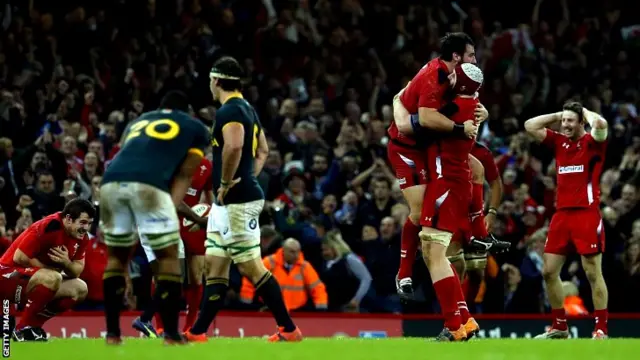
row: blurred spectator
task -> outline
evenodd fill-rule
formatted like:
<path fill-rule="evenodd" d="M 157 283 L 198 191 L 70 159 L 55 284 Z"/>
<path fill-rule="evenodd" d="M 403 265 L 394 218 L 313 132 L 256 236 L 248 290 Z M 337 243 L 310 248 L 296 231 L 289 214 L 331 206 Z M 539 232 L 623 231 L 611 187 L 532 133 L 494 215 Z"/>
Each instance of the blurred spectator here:
<path fill-rule="evenodd" d="M 272 255 L 263 258 L 263 262 L 266 267 L 273 275 L 278 282 L 282 290 L 283 299 L 288 310 L 292 311 L 299 310 L 326 310 L 328 306 L 327 292 L 325 286 L 314 269 L 311 264 L 304 260 L 301 251 L 300 244 L 297 240 L 290 238 L 283 242 L 282 247 Z M 250 304 L 254 301 L 255 291 L 253 284 L 246 278 L 243 278 L 242 288 L 240 294 L 240 300 L 246 304 Z"/>
<path fill-rule="evenodd" d="M 572 282 L 568 281 L 564 281 L 562 284 L 562 288 L 565 296 L 564 303 L 564 308 L 567 315 L 572 316 L 588 315 L 589 313 L 585 307 L 583 300 L 579 296 L 579 291 L 577 286 Z"/>

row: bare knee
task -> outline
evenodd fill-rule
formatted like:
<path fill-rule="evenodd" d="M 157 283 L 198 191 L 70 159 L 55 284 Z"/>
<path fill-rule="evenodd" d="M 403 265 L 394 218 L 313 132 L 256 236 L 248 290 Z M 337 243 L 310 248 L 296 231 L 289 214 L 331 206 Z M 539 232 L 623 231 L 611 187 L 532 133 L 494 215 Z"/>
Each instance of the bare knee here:
<path fill-rule="evenodd" d="M 599 264 L 591 259 L 585 257 L 582 262 L 583 268 L 585 272 L 586 277 L 590 284 L 595 284 L 602 276 L 602 272 Z"/>
<path fill-rule="evenodd" d="M 549 265 L 546 262 L 543 267 L 542 274 L 544 280 L 547 281 L 551 280 L 552 281 L 559 278 L 560 274 L 560 268 L 555 266 Z"/>
<path fill-rule="evenodd" d="M 40 269 L 33 275 L 30 281 L 30 284 L 37 285 L 41 285 L 49 289 L 57 291 L 60 287 L 62 283 L 62 277 L 61 273 L 53 270 L 47 269 Z"/>
<path fill-rule="evenodd" d="M 248 278 L 254 284 L 258 282 L 264 275 L 268 271 L 260 258 L 255 259 L 251 260 L 241 263 L 237 264 L 239 272 L 244 276 Z"/>
<path fill-rule="evenodd" d="M 67 281 L 70 285 L 70 290 L 71 298 L 76 301 L 83 301 L 87 297 L 88 293 L 88 288 L 87 283 L 80 279 L 72 279 Z"/>
<path fill-rule="evenodd" d="M 420 222 L 421 213 L 419 212 L 413 212 L 409 214 L 409 219 L 411 223 L 417 226 Z"/>
<path fill-rule="evenodd" d="M 229 278 L 230 259 L 209 255 L 205 257 L 205 266 L 207 270 L 207 278 Z"/>

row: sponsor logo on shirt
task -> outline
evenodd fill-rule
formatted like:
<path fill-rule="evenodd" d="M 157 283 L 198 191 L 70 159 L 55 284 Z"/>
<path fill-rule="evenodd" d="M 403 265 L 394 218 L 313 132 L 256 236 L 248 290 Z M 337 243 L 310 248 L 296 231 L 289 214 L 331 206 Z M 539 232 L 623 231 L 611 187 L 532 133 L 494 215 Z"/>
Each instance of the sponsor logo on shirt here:
<path fill-rule="evenodd" d="M 579 173 L 584 172 L 584 165 L 571 165 L 567 166 L 563 166 L 559 167 L 558 171 L 558 175 L 559 174 Z"/>
<path fill-rule="evenodd" d="M 197 194 L 197 190 L 193 188 L 190 187 L 187 191 L 186 194 L 190 196 L 195 196 Z"/>

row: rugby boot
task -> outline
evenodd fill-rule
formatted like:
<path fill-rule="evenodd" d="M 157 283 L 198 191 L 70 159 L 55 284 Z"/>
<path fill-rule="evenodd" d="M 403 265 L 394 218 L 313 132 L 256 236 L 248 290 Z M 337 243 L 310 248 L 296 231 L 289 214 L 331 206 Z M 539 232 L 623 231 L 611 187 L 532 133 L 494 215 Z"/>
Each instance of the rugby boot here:
<path fill-rule="evenodd" d="M 459 330 L 451 331 L 445 327 L 441 332 L 436 338 L 436 341 L 445 342 L 459 342 L 467 340 L 467 334 L 464 326 L 460 326 Z"/>
<path fill-rule="evenodd" d="M 489 236 L 483 239 L 472 237 L 469 243 L 465 249 L 466 252 L 475 253 L 484 253 L 488 252 L 495 253 L 501 253 L 507 250 L 511 247 L 511 243 L 506 241 L 502 241 L 497 239 L 490 233 Z"/>
<path fill-rule="evenodd" d="M 283 327 L 279 327 L 277 332 L 268 338 L 268 342 L 298 342 L 302 341 L 303 337 L 301 331 L 296 327 L 295 331 L 289 332 L 285 332 Z"/>
<path fill-rule="evenodd" d="M 180 334 L 171 335 L 165 333 L 163 336 L 165 346 L 166 345 L 184 345 L 188 343 L 188 341 L 186 337 Z"/>
<path fill-rule="evenodd" d="M 467 334 L 467 339 L 466 337 L 467 342 L 469 340 L 476 335 L 477 335 L 480 330 L 480 329 L 479 325 L 473 317 L 470 317 L 467 321 L 463 326 Z"/>
<path fill-rule="evenodd" d="M 592 333 L 592 339 L 597 340 L 601 340 L 608 339 L 608 335 L 602 330 L 597 330 Z"/>
<path fill-rule="evenodd" d="M 109 345 L 116 345 L 114 346 L 120 345 L 122 344 L 122 340 L 120 336 L 113 335 L 109 334 L 107 334 L 106 337 L 106 344 Z"/>
<path fill-rule="evenodd" d="M 569 336 L 569 331 L 567 330 L 560 330 L 552 328 L 550 328 L 544 333 L 538 335 L 533 338 L 536 339 L 567 339 Z"/>
<path fill-rule="evenodd" d="M 25 327 L 19 330 L 14 330 L 12 337 L 14 341 L 19 342 L 44 342 L 48 341 L 48 336 L 46 332 L 42 328 L 36 327 Z"/>
<path fill-rule="evenodd" d="M 188 342 L 201 343 L 206 343 L 208 340 L 206 333 L 200 334 L 195 334 L 191 333 L 190 329 L 183 334 L 185 338 L 186 338 Z"/>
<path fill-rule="evenodd" d="M 399 279 L 396 274 L 395 280 L 397 292 L 401 300 L 406 301 L 413 300 L 413 295 L 412 278 L 405 278 Z"/>
<path fill-rule="evenodd" d="M 142 321 L 140 317 L 137 317 L 132 323 L 132 327 L 136 330 L 143 334 L 146 337 L 153 338 L 157 338 L 158 334 L 151 321 L 147 322 Z"/>

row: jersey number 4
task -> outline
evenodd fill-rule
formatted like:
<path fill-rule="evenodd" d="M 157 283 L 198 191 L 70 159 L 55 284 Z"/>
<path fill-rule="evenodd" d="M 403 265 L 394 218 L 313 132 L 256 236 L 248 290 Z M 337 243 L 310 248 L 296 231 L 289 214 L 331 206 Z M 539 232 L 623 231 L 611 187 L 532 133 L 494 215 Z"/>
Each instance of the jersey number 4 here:
<path fill-rule="evenodd" d="M 156 139 L 165 141 L 174 139 L 180 133 L 180 126 L 175 121 L 168 119 L 161 119 L 152 121 L 143 120 L 136 123 L 131 126 L 128 134 L 125 139 L 125 143 L 133 138 L 140 136 L 144 132 L 149 137 Z M 165 125 L 165 129 L 159 130 L 158 128 L 163 125 Z"/>

